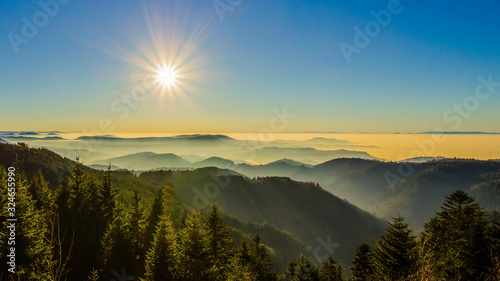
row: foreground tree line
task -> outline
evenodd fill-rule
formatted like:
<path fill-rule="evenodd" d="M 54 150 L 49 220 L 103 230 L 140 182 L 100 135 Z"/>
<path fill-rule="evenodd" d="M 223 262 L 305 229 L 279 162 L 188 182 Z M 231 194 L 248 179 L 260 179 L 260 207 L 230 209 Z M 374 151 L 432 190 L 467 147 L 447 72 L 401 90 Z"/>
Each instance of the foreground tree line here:
<path fill-rule="evenodd" d="M 175 190 L 169 186 L 163 186 L 157 193 L 150 207 L 146 209 L 136 191 L 127 203 L 117 201 L 118 190 L 112 185 L 112 173 L 109 169 L 101 179 L 90 173 L 85 173 L 82 164 L 77 164 L 71 177 L 64 179 L 57 190 L 49 189 L 41 172 L 37 173 L 29 183 L 22 174 L 16 175 L 16 274 L 8 274 L 8 255 L 10 247 L 7 242 L 7 204 L 9 200 L 5 191 L 0 194 L 0 221 L 3 225 L 0 232 L 0 256 L 1 280 L 113 280 L 216 280 L 289 281 L 302 280 L 321 281 L 346 280 L 349 274 L 351 280 L 500 280 L 500 229 L 465 192 L 457 191 L 447 197 L 441 211 L 431 218 L 418 238 L 400 216 L 388 224 L 386 235 L 370 245 L 362 244 L 356 249 L 350 270 L 344 270 L 331 256 L 317 267 L 303 255 L 290 261 L 287 268 L 279 275 L 273 271 L 271 251 L 258 235 L 245 239 L 235 249 L 231 233 L 216 205 L 207 213 L 190 211 L 177 204 Z M 0 167 L 0 186 L 7 187 L 7 177 L 4 169 Z"/>
<path fill-rule="evenodd" d="M 117 201 L 118 191 L 112 184 L 112 173 L 109 169 L 100 180 L 95 174 L 85 172 L 84 166 L 79 162 L 70 177 L 64 179 L 57 190 L 50 189 L 40 171 L 28 182 L 23 174 L 16 174 L 16 240 L 15 275 L 8 272 L 9 251 L 7 225 L 8 214 L 6 206 L 10 201 L 6 192 L 0 193 L 0 221 L 2 225 L 0 233 L 0 280 L 113 280 L 236 280 L 277 280 L 279 276 L 273 271 L 272 258 L 269 249 L 258 235 L 246 237 L 236 249 L 230 231 L 217 207 L 213 206 L 209 212 L 189 211 L 177 203 L 174 187 L 165 186 L 159 189 L 149 208 L 145 207 L 137 192 L 126 202 Z M 324 266 L 324 275 L 330 268 L 341 276 L 339 264 L 331 258 Z M 5 188 L 8 183 L 5 169 L 0 166 L 0 185 Z"/>
<path fill-rule="evenodd" d="M 465 192 L 459 190 L 446 197 L 440 212 L 436 213 L 424 226 L 419 238 L 417 238 L 402 217 L 395 217 L 386 229 L 386 234 L 378 240 L 373 248 L 363 242 L 356 250 L 352 268 L 353 280 L 500 280 L 500 224 L 488 218 L 487 213 L 482 211 L 479 205 Z"/>

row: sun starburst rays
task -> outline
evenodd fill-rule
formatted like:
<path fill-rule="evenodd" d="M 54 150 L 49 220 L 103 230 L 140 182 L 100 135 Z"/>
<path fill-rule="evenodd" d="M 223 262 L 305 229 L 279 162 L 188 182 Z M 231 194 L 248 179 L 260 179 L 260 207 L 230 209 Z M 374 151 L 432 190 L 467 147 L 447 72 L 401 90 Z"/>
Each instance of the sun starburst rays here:
<path fill-rule="evenodd" d="M 144 9 L 148 38 L 142 42 L 135 56 L 128 53 L 126 60 L 134 66 L 139 72 L 134 77 L 134 84 L 148 84 L 149 99 L 153 99 L 157 110 L 162 111 L 166 108 L 170 108 L 182 104 L 189 106 L 193 105 L 191 97 L 202 92 L 200 85 L 208 80 L 213 70 L 208 72 L 208 57 L 201 47 L 207 31 L 209 23 L 201 21 L 199 25 L 193 27 L 187 31 L 178 15 L 165 16 L 161 14 L 161 9 Z"/>

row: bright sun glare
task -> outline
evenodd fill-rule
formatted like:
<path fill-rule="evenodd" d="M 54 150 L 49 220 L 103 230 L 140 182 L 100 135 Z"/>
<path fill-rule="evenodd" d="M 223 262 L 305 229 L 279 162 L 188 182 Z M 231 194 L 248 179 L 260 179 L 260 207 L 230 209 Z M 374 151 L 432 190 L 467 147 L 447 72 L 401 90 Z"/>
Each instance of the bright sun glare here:
<path fill-rule="evenodd" d="M 163 67 L 157 70 L 156 78 L 157 80 L 162 86 L 167 87 L 171 87 L 175 85 L 177 81 L 178 75 L 178 73 L 171 67 L 167 66 L 163 66 Z"/>
<path fill-rule="evenodd" d="M 209 78 L 213 78 L 216 72 L 211 65 L 209 73 L 207 69 L 210 64 L 208 58 L 201 47 L 208 34 L 206 31 L 208 27 L 203 21 L 188 33 L 184 33 L 179 27 L 184 25 L 184 15 L 181 19 L 176 16 L 163 14 L 163 9 L 144 7 L 145 19 L 149 33 L 141 33 L 147 36 L 139 41 L 137 47 L 139 53 L 125 49 L 123 53 L 119 52 L 115 54 L 132 65 L 135 72 L 130 78 L 133 85 L 132 90 L 145 89 L 140 91 L 151 93 L 151 97 L 155 99 L 156 112 L 164 115 L 166 107 L 173 108 L 180 104 L 190 107 L 193 103 L 192 97 L 204 90 L 197 86 Z"/>

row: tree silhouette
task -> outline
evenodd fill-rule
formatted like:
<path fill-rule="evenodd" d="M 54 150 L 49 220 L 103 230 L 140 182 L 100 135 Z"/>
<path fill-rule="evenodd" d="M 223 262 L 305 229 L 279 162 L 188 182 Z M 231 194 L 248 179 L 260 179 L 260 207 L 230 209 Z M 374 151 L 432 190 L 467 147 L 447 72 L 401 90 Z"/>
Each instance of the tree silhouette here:
<path fill-rule="evenodd" d="M 147 281 L 164 281 L 177 280 L 177 272 L 176 272 L 178 261 L 178 246 L 176 241 L 177 239 L 172 223 L 168 214 L 164 214 L 160 216 L 158 225 L 154 236 L 152 245 L 146 256 L 146 260 L 145 267 L 146 271 L 145 275 Z"/>
<path fill-rule="evenodd" d="M 426 244 L 423 244 L 423 253 L 428 257 L 429 263 L 433 271 L 440 278 L 453 279 L 460 278 L 468 280 L 477 280 L 481 278 L 483 273 L 492 265 L 490 250 L 488 248 L 488 221 L 485 214 L 474 200 L 474 199 L 461 190 L 458 190 L 447 196 L 443 204 L 442 210 L 434 215 L 424 226 L 421 239 Z"/>
<path fill-rule="evenodd" d="M 368 244 L 362 243 L 356 248 L 353 260 L 352 259 L 353 266 L 350 268 L 353 276 L 352 281 L 365 281 L 374 280 L 374 272 L 373 255 L 372 250 Z"/>
<path fill-rule="evenodd" d="M 386 229 L 386 234 L 380 238 L 374 250 L 374 262 L 377 268 L 379 277 L 383 278 L 385 280 L 401 280 L 409 277 L 416 268 L 418 257 L 418 253 L 416 236 L 412 235 L 412 230 L 408 228 L 408 224 L 404 222 L 404 218 L 400 216 L 393 218 L 393 220 Z"/>

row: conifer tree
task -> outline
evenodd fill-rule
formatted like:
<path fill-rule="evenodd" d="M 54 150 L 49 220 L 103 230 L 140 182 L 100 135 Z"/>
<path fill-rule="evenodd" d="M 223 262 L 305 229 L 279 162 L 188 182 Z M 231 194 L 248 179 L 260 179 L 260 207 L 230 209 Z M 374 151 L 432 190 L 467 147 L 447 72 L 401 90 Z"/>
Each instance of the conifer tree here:
<path fill-rule="evenodd" d="M 329 256 L 327 261 L 323 262 L 321 268 L 319 272 L 319 280 L 322 281 L 341 281 L 343 280 L 342 275 L 342 269 L 339 264 L 339 262 L 335 260 L 330 256 Z"/>
<path fill-rule="evenodd" d="M 146 271 L 145 275 L 147 281 L 166 281 L 177 280 L 178 250 L 176 234 L 173 228 L 172 223 L 168 214 L 164 214 L 160 216 L 158 225 L 154 236 L 152 245 L 146 255 L 145 267 Z"/>
<path fill-rule="evenodd" d="M 222 216 L 217 207 L 213 204 L 212 208 L 205 221 L 205 226 L 208 242 L 207 248 L 208 252 L 208 257 L 211 267 L 211 276 L 218 276 L 216 278 L 225 280 L 229 271 L 228 265 L 233 252 L 233 240 L 227 226 L 224 222 Z"/>
<path fill-rule="evenodd" d="M 353 265 L 354 266 L 350 267 L 353 276 L 352 281 L 367 281 L 374 280 L 374 273 L 372 251 L 369 245 L 362 243 L 356 248 L 354 257 L 352 261 Z"/>
<path fill-rule="evenodd" d="M 132 249 L 132 244 L 130 238 L 126 235 L 125 222 L 120 211 L 118 211 L 113 221 L 109 226 L 102 239 L 101 244 L 101 261 L 102 277 L 109 279 L 111 278 L 110 274 L 111 270 L 124 267 L 130 269 L 133 258 Z"/>
<path fill-rule="evenodd" d="M 267 281 L 276 280 L 276 274 L 272 270 L 272 259 L 266 246 L 258 234 L 252 239 L 252 240 L 249 246 L 249 255 L 251 260 L 250 267 L 253 275 L 260 281 Z"/>
<path fill-rule="evenodd" d="M 131 245 L 131 260 L 132 264 L 130 270 L 131 274 L 137 276 L 142 275 L 144 270 L 145 250 L 144 235 L 145 227 L 144 210 L 139 196 L 135 189 L 131 204 L 128 211 L 127 216 L 126 232 L 129 238 Z"/>
<path fill-rule="evenodd" d="M 54 198 L 53 192 L 49 188 L 47 183 L 46 183 L 41 170 L 38 170 L 33 177 L 30 183 L 30 192 L 32 195 L 37 210 L 41 210 L 46 213 L 47 213 L 47 217 L 51 218 L 50 214 L 53 210 Z"/>
<path fill-rule="evenodd" d="M 106 224 L 110 222 L 112 218 L 116 204 L 116 199 L 118 192 L 112 183 L 112 175 L 111 166 L 108 166 L 108 169 L 106 171 L 101 183 L 99 187 L 98 196 L 98 200 L 101 206 L 101 215 L 103 219 Z"/>
<path fill-rule="evenodd" d="M 83 168 L 83 164 L 82 164 L 77 157 L 77 164 L 74 169 L 72 174 L 73 178 L 70 184 L 70 193 L 71 207 L 72 215 L 74 219 L 78 219 L 81 212 L 84 204 L 87 186 L 85 180 L 85 173 Z"/>
<path fill-rule="evenodd" d="M 67 177 L 63 177 L 60 187 L 56 191 L 55 208 L 55 221 L 53 217 L 52 223 L 54 223 L 53 228 L 54 237 L 60 238 L 60 250 L 58 254 L 53 248 L 53 253 L 58 256 L 55 258 L 62 261 L 65 258 L 70 257 L 70 251 L 75 243 L 74 236 L 75 233 L 69 229 L 70 224 L 72 219 L 70 213 L 71 206 L 70 204 L 71 192 L 69 184 L 69 180 Z"/>
<path fill-rule="evenodd" d="M 418 258 L 418 251 L 416 237 L 412 234 L 412 230 L 408 228 L 408 224 L 404 222 L 404 218 L 400 216 L 393 218 L 393 220 L 386 229 L 386 234 L 379 239 L 374 251 L 374 262 L 377 268 L 379 277 L 385 280 L 400 280 L 408 278 L 416 269 Z"/>
<path fill-rule="evenodd" d="M 205 228 L 203 226 L 203 221 L 201 215 L 195 211 L 186 221 L 184 226 L 180 233 L 180 263 L 179 270 L 182 277 L 181 280 L 190 281 L 203 280 L 207 280 L 209 274 L 208 269 L 210 262 L 208 258 L 208 242 Z"/>
<path fill-rule="evenodd" d="M 298 260 L 291 260 L 287 268 L 282 275 L 280 281 L 319 281 L 319 273 L 317 268 L 303 255 L 301 255 Z"/>
<path fill-rule="evenodd" d="M 295 276 L 299 273 L 298 272 L 297 262 L 295 259 L 291 259 L 288 263 L 287 268 L 282 272 L 280 276 L 279 281 L 294 281 L 292 280 L 299 278 Z"/>
<path fill-rule="evenodd" d="M 63 177 L 62 181 L 60 184 L 60 186 L 56 192 L 55 207 L 60 219 L 60 223 L 59 227 L 65 231 L 64 227 L 68 225 L 70 205 L 70 201 L 71 193 L 69 185 L 69 181 L 67 177 Z"/>
<path fill-rule="evenodd" d="M 13 201 L 15 204 L 15 210 L 14 217 L 18 220 L 14 222 L 4 222 L 2 229 L 7 229 L 7 226 L 14 225 L 16 236 L 15 238 L 16 272 L 23 280 L 33 279 L 46 280 L 50 277 L 48 269 L 52 264 L 50 247 L 46 239 L 47 229 L 46 221 L 38 209 L 36 209 L 34 200 L 28 190 L 28 186 L 24 174 L 17 174 L 15 198 Z M 5 253 L 9 253 L 10 246 L 4 244 L 3 255 L 1 263 L 3 268 L 7 263 L 7 258 Z M 10 213 L 6 213 L 10 219 Z M 12 202 L 8 199 L 7 202 Z"/>
<path fill-rule="evenodd" d="M 250 256 L 250 252 L 247 240 L 245 239 L 241 241 L 241 244 L 237 251 L 236 250 L 235 256 L 236 258 L 241 264 L 248 265 L 252 262 L 252 257 Z"/>
<path fill-rule="evenodd" d="M 251 269 L 247 266 L 243 266 L 239 263 L 235 263 L 233 259 L 231 263 L 230 271 L 228 274 L 227 280 L 230 281 L 257 281 L 258 279 L 254 276 L 252 274 Z"/>
<path fill-rule="evenodd" d="M 58 194 L 57 203 L 63 205 L 57 209 L 61 211 L 61 221 L 60 230 L 63 235 L 64 239 L 63 243 L 64 249 L 72 249 L 71 258 L 68 265 L 71 269 L 69 275 L 69 279 L 82 279 L 87 278 L 100 259 L 99 250 L 103 236 L 109 224 L 103 216 L 103 203 L 99 198 L 99 194 L 100 184 L 94 174 L 86 174 L 85 169 L 82 163 L 77 162 L 67 187 L 64 182 L 61 187 L 62 189 Z M 66 203 L 61 199 L 67 199 Z"/>
<path fill-rule="evenodd" d="M 474 200 L 460 189 L 447 196 L 441 211 L 435 214 L 424 226 L 424 230 L 421 236 L 423 250 L 423 254 L 428 257 L 429 263 L 437 278 L 452 279 L 460 278 L 466 280 L 479 280 L 484 272 L 492 265 L 491 254 L 488 245 L 488 221 L 485 214 Z"/>
<path fill-rule="evenodd" d="M 174 189 L 166 185 L 160 188 L 156 194 L 155 198 L 148 216 L 146 224 L 144 242 L 147 248 L 150 246 L 153 241 L 153 237 L 156 230 L 159 219 L 162 215 L 167 213 L 170 214 L 172 213 L 173 205 L 175 202 L 175 191 Z"/>
<path fill-rule="evenodd" d="M 497 221 L 493 221 L 490 227 L 489 236 L 490 243 L 489 247 L 491 255 L 492 264 L 487 274 L 487 278 L 494 280 L 500 280 L 500 223 L 496 222 Z"/>
<path fill-rule="evenodd" d="M 251 266 L 252 260 L 248 246 L 247 240 L 245 238 L 241 243 L 239 248 L 236 251 L 230 263 L 231 265 L 230 271 L 228 276 L 228 280 L 233 281 L 240 281 L 238 280 L 247 281 L 254 281 L 258 279 L 252 272 Z"/>

